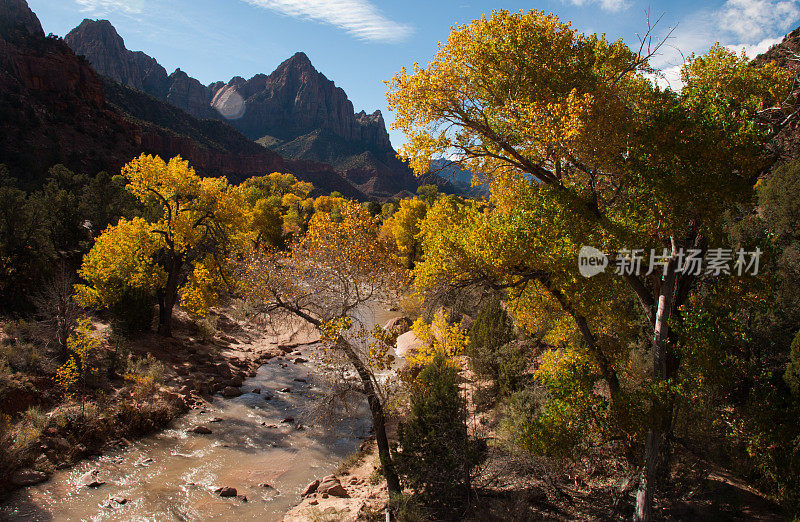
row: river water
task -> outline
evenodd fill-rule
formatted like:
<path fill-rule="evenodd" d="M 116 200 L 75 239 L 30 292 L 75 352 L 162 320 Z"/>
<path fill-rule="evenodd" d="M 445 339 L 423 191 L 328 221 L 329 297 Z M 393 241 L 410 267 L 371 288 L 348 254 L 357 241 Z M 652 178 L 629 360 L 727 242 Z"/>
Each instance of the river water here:
<path fill-rule="evenodd" d="M 313 347 L 305 347 L 300 350 L 309 363 L 293 364 L 294 356 L 274 358 L 260 368 L 256 376 L 244 382 L 242 396 L 230 400 L 217 396 L 204 410 L 194 410 L 175 420 L 168 429 L 137 441 L 127 447 L 81 463 L 70 469 L 56 472 L 47 483 L 17 491 L 0 508 L 0 519 L 25 521 L 106 520 L 166 521 L 173 520 L 281 520 L 284 513 L 299 501 L 302 490 L 310 482 L 332 472 L 343 458 L 356 450 L 369 432 L 370 420 L 365 400 L 340 418 L 319 423 L 309 407 L 322 392 L 314 384 L 313 374 L 316 367 Z M 98 478 L 106 483 L 96 488 L 88 488 L 79 484 L 79 479 L 90 470 L 99 470 Z M 381 324 L 397 314 L 381 310 L 371 310 L 364 322 Z M 218 497 L 213 490 L 223 486 L 233 487 L 248 499 Z M 212 434 L 195 434 L 187 431 L 199 424 L 211 428 Z M 260 387 L 260 394 L 250 392 Z"/>

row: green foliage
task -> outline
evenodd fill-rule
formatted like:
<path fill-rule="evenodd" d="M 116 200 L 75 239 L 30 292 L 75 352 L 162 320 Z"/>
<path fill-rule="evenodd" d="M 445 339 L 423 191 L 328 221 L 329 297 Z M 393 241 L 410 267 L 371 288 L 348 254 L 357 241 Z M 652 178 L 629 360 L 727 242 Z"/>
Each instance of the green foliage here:
<path fill-rule="evenodd" d="M 18 188 L 15 181 L 9 177 L 4 166 L 0 166 L 0 307 L 23 313 L 30 308 L 30 296 L 35 295 L 50 278 L 56 257 L 72 259 L 89 248 L 93 235 L 100 232 L 123 216 L 133 216 L 137 211 L 134 198 L 125 192 L 123 178 L 102 172 L 91 178 L 82 174 L 75 174 L 63 166 L 57 165 L 51 168 L 43 186 L 28 195 Z"/>
<path fill-rule="evenodd" d="M 493 380 L 496 392 L 506 394 L 516 390 L 526 366 L 525 351 L 520 349 L 517 343 L 509 344 L 514 338 L 514 332 L 513 321 L 503 307 L 499 298 L 493 298 L 487 302 L 477 315 L 469 331 L 469 341 L 467 349 L 472 370 L 480 377 Z"/>
<path fill-rule="evenodd" d="M 793 340 L 790 347 L 789 361 L 784 375 L 784 379 L 799 402 L 800 400 L 800 331 L 798 331 Z"/>
<path fill-rule="evenodd" d="M 381 210 L 381 218 L 385 220 L 390 217 L 395 213 L 397 209 L 397 205 L 393 202 L 387 202 L 382 205 Z"/>
<path fill-rule="evenodd" d="M 527 450 L 537 454 L 560 458 L 573 456 L 580 445 L 593 435 L 599 435 L 606 424 L 609 411 L 609 401 L 596 392 L 595 384 L 600 377 L 595 365 L 584 350 L 568 347 L 561 351 L 551 351 L 544 356 L 535 376 L 538 387 L 525 389 L 512 396 L 509 405 L 509 413 L 505 428 L 511 439 Z"/>
<path fill-rule="evenodd" d="M 30 305 L 28 298 L 45 279 L 49 271 L 49 267 L 56 254 L 48 233 L 48 211 L 41 206 L 41 201 L 28 195 L 16 186 L 16 181 L 9 177 L 6 167 L 0 164 L 0 307 L 9 310 L 23 310 Z"/>
<path fill-rule="evenodd" d="M 473 454 L 467 429 L 465 400 L 458 388 L 458 372 L 452 361 L 441 351 L 422 369 L 411 389 L 411 410 L 407 421 L 401 424 L 399 431 L 400 452 L 397 461 L 399 473 L 424 503 L 442 513 L 452 513 L 453 508 L 464 502 L 468 495 L 470 484 L 470 473 L 473 462 Z"/>
<path fill-rule="evenodd" d="M 432 184 L 418 186 L 417 193 L 420 199 L 425 202 L 428 207 L 432 206 L 441 194 L 440 194 L 437 186 Z"/>
<path fill-rule="evenodd" d="M 374 216 L 381 214 L 382 210 L 381 204 L 376 201 L 369 201 L 364 204 L 369 213 Z"/>

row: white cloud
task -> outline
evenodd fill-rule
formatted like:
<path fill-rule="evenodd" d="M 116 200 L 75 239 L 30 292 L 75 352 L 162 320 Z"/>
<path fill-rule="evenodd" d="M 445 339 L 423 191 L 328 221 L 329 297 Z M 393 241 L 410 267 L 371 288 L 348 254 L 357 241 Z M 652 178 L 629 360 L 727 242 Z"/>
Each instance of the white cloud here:
<path fill-rule="evenodd" d="M 752 59 L 768 50 L 771 46 L 781 42 L 783 40 L 783 36 L 777 36 L 779 37 L 766 38 L 754 44 L 732 44 L 726 45 L 726 47 L 737 53 L 741 53 L 743 50 L 747 57 Z"/>
<path fill-rule="evenodd" d="M 144 6 L 144 0 L 76 0 L 76 3 L 81 6 L 81 11 L 96 14 L 102 14 L 114 11 L 121 11 L 130 14 L 139 14 L 143 12 Z"/>
<path fill-rule="evenodd" d="M 598 4 L 604 10 L 612 12 L 618 12 L 628 7 L 630 2 L 627 0 L 568 0 L 572 4 L 581 7 L 593 4 Z"/>
<path fill-rule="evenodd" d="M 767 0 L 728 0 L 718 12 L 718 26 L 721 31 L 733 33 L 743 40 L 750 41 L 761 39 L 773 34 L 775 30 L 788 31 L 792 24 L 800 15 L 800 10 L 796 1 L 792 0 L 785 0 L 774 2 Z"/>
<path fill-rule="evenodd" d="M 269 9 L 287 16 L 329 24 L 344 30 L 349 34 L 359 39 L 369 41 L 394 43 L 402 41 L 409 37 L 412 32 L 412 28 L 389 19 L 385 16 L 371 3 L 367 0 L 246 0 L 249 4 Z"/>
<path fill-rule="evenodd" d="M 780 42 L 786 33 L 794 27 L 800 17 L 800 0 L 728 0 L 717 10 L 701 9 L 689 14 L 680 22 L 668 41 L 662 48 L 660 54 L 651 60 L 651 65 L 661 70 L 664 77 L 658 80 L 659 85 L 681 89 L 680 72 L 683 61 L 693 53 L 702 54 L 717 42 L 738 53 L 744 51 L 749 58 L 753 58 L 769 49 L 770 46 Z"/>

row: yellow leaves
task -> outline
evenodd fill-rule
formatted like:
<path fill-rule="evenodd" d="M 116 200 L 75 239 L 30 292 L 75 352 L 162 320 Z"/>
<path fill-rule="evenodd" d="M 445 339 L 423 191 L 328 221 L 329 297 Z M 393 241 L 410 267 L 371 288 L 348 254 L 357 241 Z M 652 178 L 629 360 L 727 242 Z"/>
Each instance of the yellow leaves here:
<path fill-rule="evenodd" d="M 85 379 L 91 374 L 98 371 L 93 365 L 95 360 L 102 346 L 102 341 L 93 335 L 91 329 L 91 321 L 86 317 L 81 317 L 75 331 L 67 340 L 67 346 L 69 353 L 68 359 L 62 366 L 57 369 L 55 378 L 58 385 L 69 395 L 78 394 L 79 386 L 85 384 Z"/>
<path fill-rule="evenodd" d="M 217 273 L 211 272 L 215 268 L 213 258 L 208 258 L 203 262 L 197 262 L 187 282 L 181 290 L 181 305 L 190 313 L 201 317 L 206 315 L 210 307 L 218 301 L 219 297 L 219 289 L 224 287 L 224 283 Z"/>
<path fill-rule="evenodd" d="M 162 237 L 152 233 L 151 225 L 141 218 L 129 220 L 123 218 L 115 225 L 111 225 L 97 239 L 91 250 L 84 256 L 83 263 L 78 272 L 81 278 L 87 281 L 88 285 L 76 285 L 76 298 L 82 306 L 110 307 L 122 296 L 126 288 L 134 288 L 152 290 L 163 285 L 166 279 L 166 275 L 162 268 L 153 263 L 153 257 L 158 249 L 163 247 Z"/>
<path fill-rule="evenodd" d="M 393 128 L 402 129 L 409 141 L 400 149 L 417 173 L 427 172 L 430 157 L 456 155 L 475 171 L 493 173 L 499 168 L 520 168 L 520 163 L 507 151 L 509 146 L 531 163 L 551 167 L 555 162 L 577 157 L 591 165 L 584 156 L 587 152 L 609 151 L 603 161 L 608 161 L 625 147 L 632 123 L 626 104 L 632 93 L 645 87 L 646 81 L 635 75 L 638 67 L 637 56 L 621 42 L 608 43 L 603 37 L 582 35 L 553 15 L 538 11 L 512 13 L 497 9 L 492 15 L 452 29 L 448 39 L 425 69 L 416 64 L 411 72 L 403 69 L 389 82 L 388 105 L 397 115 Z M 474 150 L 481 150 L 490 154 L 470 154 Z"/>
<path fill-rule="evenodd" d="M 70 357 L 65 363 L 56 370 L 55 382 L 64 390 L 67 395 L 71 395 L 73 390 L 76 388 L 80 374 L 77 363 L 73 357 Z"/>
<path fill-rule="evenodd" d="M 309 228 L 306 234 L 292 249 L 292 257 L 300 263 L 304 260 L 318 266 L 323 271 L 337 272 L 347 280 L 358 280 L 363 284 L 369 284 L 373 277 L 378 275 L 388 284 L 397 265 L 390 247 L 385 240 L 379 237 L 379 221 L 357 203 L 341 200 L 340 205 L 340 221 L 335 221 L 330 213 L 316 212 L 309 223 Z"/>
<path fill-rule="evenodd" d="M 421 253 L 420 251 L 418 235 L 420 231 L 420 223 L 424 218 L 427 211 L 427 206 L 423 200 L 413 198 L 411 199 L 402 199 L 398 210 L 387 222 L 396 243 L 399 253 L 407 258 L 409 267 Z"/>
<path fill-rule="evenodd" d="M 223 271 L 231 269 L 223 261 L 232 251 L 241 250 L 247 242 L 251 217 L 245 210 L 244 187 L 232 187 L 225 178 L 201 178 L 180 156 L 165 162 L 157 156 L 143 155 L 123 166 L 122 172 L 128 181 L 126 188 L 147 207 L 151 221 L 140 218 L 120 221 L 103 232 L 85 258 L 79 273 L 88 284 L 76 285 L 78 300 L 85 306 L 111 307 L 123 296 L 126 287 L 154 291 L 177 292 L 180 281 L 173 280 L 171 289 L 166 289 L 169 269 L 178 277 L 184 264 L 192 264 L 190 280 L 182 292 L 183 300 L 191 310 L 203 314 L 218 296 Z"/>
<path fill-rule="evenodd" d="M 427 324 L 421 317 L 412 324 L 412 330 L 423 345 L 408 359 L 411 364 L 418 367 L 423 367 L 430 363 L 438 354 L 443 354 L 449 359 L 462 355 L 469 341 L 468 337 L 459 325 L 449 325 L 444 310 L 439 310 L 435 315 L 431 324 Z"/>
<path fill-rule="evenodd" d="M 335 345 L 340 335 L 349 330 L 352 326 L 352 320 L 348 317 L 340 317 L 323 322 L 320 326 L 321 335 L 321 341 L 325 344 L 330 346 Z"/>

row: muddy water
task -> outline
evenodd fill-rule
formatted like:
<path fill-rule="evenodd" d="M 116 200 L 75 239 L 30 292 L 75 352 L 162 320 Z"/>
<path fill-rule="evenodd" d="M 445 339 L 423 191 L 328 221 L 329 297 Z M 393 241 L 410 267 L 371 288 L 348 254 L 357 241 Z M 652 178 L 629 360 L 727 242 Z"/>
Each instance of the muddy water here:
<path fill-rule="evenodd" d="M 356 450 L 369 431 L 369 413 L 364 403 L 352 408 L 349 414 L 332 422 L 319 423 L 309 407 L 320 393 L 314 383 L 313 374 L 316 367 L 313 347 L 306 347 L 301 350 L 308 363 L 293 364 L 294 356 L 273 359 L 259 369 L 258 374 L 244 383 L 242 396 L 232 399 L 217 397 L 203 410 L 195 410 L 174 421 L 169 429 L 138 441 L 128 447 L 82 463 L 68 470 L 59 471 L 46 483 L 19 491 L 0 507 L 0 519 L 33 521 L 91 520 L 95 521 L 116 520 L 156 521 L 181 520 L 281 520 L 284 513 L 299 501 L 302 489 L 312 480 L 330 473 L 345 456 Z M 79 485 L 79 479 L 90 470 L 99 470 L 98 479 L 106 482 L 96 489 Z M 365 323 L 381 323 L 397 314 L 378 309 L 362 315 Z M 223 486 L 233 487 L 248 500 L 219 497 L 213 490 Z M 199 424 L 211 428 L 212 434 L 195 434 L 187 431 Z M 249 392 L 260 387 L 260 394 Z"/>

